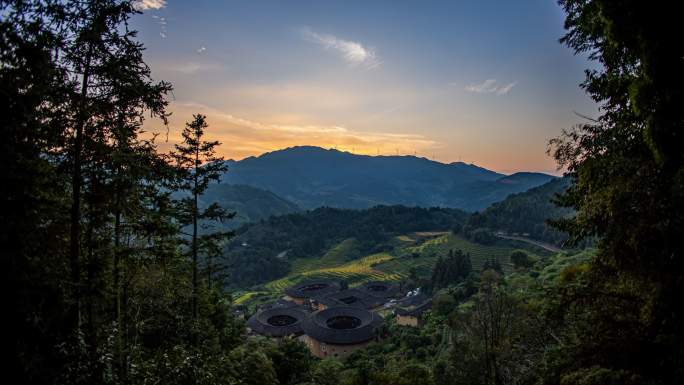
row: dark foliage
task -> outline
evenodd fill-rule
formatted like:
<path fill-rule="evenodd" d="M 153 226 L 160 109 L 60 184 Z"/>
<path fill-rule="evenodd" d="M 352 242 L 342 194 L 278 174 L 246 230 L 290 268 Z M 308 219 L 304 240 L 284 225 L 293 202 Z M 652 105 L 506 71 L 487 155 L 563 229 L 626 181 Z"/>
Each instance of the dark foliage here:
<path fill-rule="evenodd" d="M 496 203 L 479 213 L 473 214 L 462 229 L 463 233 L 471 239 L 477 236 L 478 229 L 488 229 L 493 232 L 502 231 L 508 234 L 524 235 L 533 239 L 553 244 L 560 245 L 567 239 L 567 235 L 546 223 L 550 220 L 563 218 L 573 213 L 572 209 L 557 206 L 554 202 L 558 194 L 563 193 L 568 187 L 570 183 L 570 178 L 556 178 L 545 184 L 521 193 L 511 195 L 502 201 Z"/>
<path fill-rule="evenodd" d="M 450 250 L 447 257 L 443 258 L 440 256 L 433 269 L 431 280 L 432 289 L 435 290 L 460 283 L 462 281 L 471 273 L 472 267 L 469 255 L 461 250 Z"/>
<path fill-rule="evenodd" d="M 576 210 L 574 217 L 557 222 L 575 240 L 588 236 L 599 236 L 597 257 L 586 271 L 575 274 L 577 281 L 562 291 L 559 312 L 572 328 L 558 357 L 563 357 L 552 376 L 553 381 L 591 383 L 636 381 L 673 384 L 684 382 L 684 312 L 679 295 L 684 289 L 684 250 L 681 236 L 684 232 L 684 61 L 684 47 L 679 39 L 681 18 L 676 3 L 655 3 L 647 1 L 565 0 L 560 2 L 567 13 L 566 23 L 567 33 L 561 41 L 578 53 L 587 54 L 601 65 L 587 71 L 583 86 L 590 96 L 601 105 L 601 116 L 568 132 L 551 143 L 551 151 L 561 165 L 567 167 L 573 183 L 561 199 L 561 203 Z"/>
<path fill-rule="evenodd" d="M 357 247 L 348 254 L 350 259 L 371 253 L 391 249 L 392 245 L 388 242 L 393 236 L 414 231 L 437 230 L 448 231 L 457 223 L 462 223 L 468 215 L 464 211 L 453 209 L 431 208 L 411 208 L 400 206 L 380 206 L 366 210 L 350 210 L 327 208 L 322 208 L 311 211 L 276 217 L 237 229 L 238 235 L 227 248 L 225 255 L 233 270 L 230 281 L 232 285 L 243 286 L 264 282 L 284 275 L 288 270 L 287 258 L 295 257 L 310 258 L 317 258 L 333 246 L 346 239 L 353 238 Z M 286 258 L 277 256 L 286 251 Z"/>
<path fill-rule="evenodd" d="M 501 275 L 502 273 L 503 275 L 503 270 L 501 265 L 498 259 L 489 259 L 484 262 L 482 269 L 482 272 L 489 271 L 487 270 L 492 270 L 496 272 Z"/>
<path fill-rule="evenodd" d="M 187 247 L 187 254 L 192 262 L 193 310 L 193 316 L 198 317 L 197 299 L 199 282 L 199 258 L 200 254 L 204 257 L 206 268 L 207 282 L 210 287 L 214 281 L 215 275 L 222 269 L 213 262 L 220 254 L 222 241 L 234 236 L 232 232 L 223 231 L 214 228 L 216 222 L 224 222 L 234 217 L 235 213 L 229 212 L 214 201 L 205 207 L 200 207 L 199 198 L 208 188 L 212 182 L 219 182 L 221 174 L 227 171 L 222 158 L 215 155 L 216 147 L 221 144 L 217 141 L 205 141 L 205 130 L 208 126 L 205 116 L 198 114 L 193 116 L 193 121 L 186 124 L 182 134 L 183 142 L 175 145 L 175 150 L 171 155 L 178 172 L 174 187 L 177 191 L 185 192 L 189 195 L 175 202 L 177 216 L 180 227 L 190 227 L 191 234 L 187 234 L 188 241 L 184 242 Z M 203 232 L 199 233 L 201 225 Z"/>
<path fill-rule="evenodd" d="M 165 124 L 169 83 L 152 81 L 150 68 L 142 61 L 142 48 L 128 22 L 136 11 L 131 1 L 100 0 L 82 1 L 0 1 L 0 97 L 5 108 L 2 115 L 3 197 L 1 244 L 7 264 L 3 281 L 7 285 L 9 334 L 2 345 L 9 350 L 7 381 L 32 384 L 59 383 L 144 383 L 148 381 L 179 382 L 191 375 L 194 383 L 206 382 L 198 372 L 215 368 L 242 333 L 242 325 L 229 315 L 227 297 L 198 284 L 194 296 L 188 273 L 191 264 L 181 254 L 179 227 L 182 222 L 169 199 L 177 172 L 157 150 L 153 136 L 143 135 L 142 124 L 148 115 Z M 172 377 L 166 365 L 171 361 L 176 369 Z"/>
<path fill-rule="evenodd" d="M 513 251 L 510 256 L 510 259 L 514 266 L 520 268 L 528 268 L 532 266 L 534 262 L 530 258 L 525 252 L 520 250 Z"/>

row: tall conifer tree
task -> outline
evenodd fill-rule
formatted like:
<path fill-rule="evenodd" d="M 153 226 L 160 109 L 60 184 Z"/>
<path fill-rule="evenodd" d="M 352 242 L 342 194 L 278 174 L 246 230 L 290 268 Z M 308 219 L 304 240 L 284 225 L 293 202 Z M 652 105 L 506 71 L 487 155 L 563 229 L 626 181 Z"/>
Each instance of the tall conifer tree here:
<path fill-rule="evenodd" d="M 204 131 L 208 126 L 205 115 L 195 114 L 192 122 L 187 123 L 182 133 L 183 142 L 175 146 L 176 150 L 172 155 L 181 174 L 178 189 L 190 194 L 179 201 L 179 218 L 181 225 L 191 226 L 188 243 L 190 256 L 192 263 L 192 313 L 194 318 L 198 318 L 198 305 L 197 301 L 199 286 L 199 280 L 198 271 L 200 254 L 214 253 L 219 243 L 233 233 L 223 231 L 211 232 L 211 221 L 221 221 L 231 218 L 235 213 L 229 213 L 217 204 L 213 203 L 204 208 L 200 208 L 199 199 L 209 186 L 211 182 L 218 182 L 222 173 L 228 170 L 221 157 L 217 156 L 215 151 L 220 142 L 216 141 L 206 141 Z M 207 231 L 200 233 L 202 229 Z"/>

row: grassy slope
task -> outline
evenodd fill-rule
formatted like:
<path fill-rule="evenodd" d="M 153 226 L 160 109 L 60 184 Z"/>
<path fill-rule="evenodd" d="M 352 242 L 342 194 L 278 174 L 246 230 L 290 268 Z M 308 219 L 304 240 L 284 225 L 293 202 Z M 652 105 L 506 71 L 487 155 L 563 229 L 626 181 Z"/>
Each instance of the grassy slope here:
<path fill-rule="evenodd" d="M 546 253 L 535 248 L 530 248 L 520 243 L 514 242 L 501 242 L 494 245 L 482 245 L 471 242 L 457 235 L 451 234 L 442 234 L 438 236 L 405 248 L 402 252 L 397 253 L 397 258 L 376 267 L 380 270 L 389 272 L 393 271 L 407 274 L 411 267 L 416 268 L 419 274 L 425 275 L 429 274 L 439 256 L 444 256 L 452 249 L 459 249 L 470 254 L 473 270 L 480 270 L 487 259 L 498 259 L 505 272 L 510 272 L 512 268 L 510 263 L 509 256 L 513 250 L 522 249 L 535 258 Z"/>
<path fill-rule="evenodd" d="M 235 303 L 244 304 L 259 299 L 267 300 L 281 294 L 284 288 L 305 280 L 322 278 L 344 280 L 353 286 L 372 280 L 398 281 L 408 276 L 411 268 L 416 268 L 419 274 L 428 276 L 439 255 L 446 255 L 449 249 L 460 249 L 470 254 L 473 270 L 480 270 L 487 259 L 498 258 L 506 272 L 512 271 L 509 259 L 510 253 L 516 249 L 523 249 L 534 258 L 545 255 L 543 251 L 522 243 L 512 242 L 502 242 L 491 246 L 476 244 L 452 233 L 413 233 L 396 237 L 393 242 L 394 252 L 374 254 L 350 261 L 348 257 L 356 247 L 355 239 L 347 239 L 329 250 L 323 257 L 318 259 L 298 258 L 291 261 L 293 267 L 287 276 L 270 282 L 264 285 L 262 290 L 238 293 Z"/>
<path fill-rule="evenodd" d="M 570 266 L 576 265 L 590 261 L 596 254 L 596 249 L 586 249 L 576 254 L 568 255 L 560 254 L 555 257 L 548 260 L 549 263 L 542 268 L 540 272 L 539 281 L 543 283 L 550 282 L 558 279 L 563 271 Z"/>

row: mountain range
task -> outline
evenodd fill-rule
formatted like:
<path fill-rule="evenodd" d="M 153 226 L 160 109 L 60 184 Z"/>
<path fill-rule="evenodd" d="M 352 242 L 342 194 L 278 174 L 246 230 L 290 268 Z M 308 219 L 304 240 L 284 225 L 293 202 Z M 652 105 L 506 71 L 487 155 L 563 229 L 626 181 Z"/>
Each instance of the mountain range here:
<path fill-rule="evenodd" d="M 246 185 L 221 183 L 211 186 L 201 197 L 199 203 L 201 207 L 205 207 L 212 203 L 217 203 L 223 208 L 236 213 L 235 217 L 231 220 L 222 224 L 224 228 L 229 229 L 238 227 L 243 224 L 256 222 L 274 216 L 289 214 L 301 211 L 301 208 L 289 201 L 284 199 L 269 191 Z"/>
<path fill-rule="evenodd" d="M 554 179 L 552 175 L 526 172 L 504 175 L 475 165 L 458 162 L 446 164 L 415 156 L 368 156 L 310 146 L 301 146 L 270 152 L 257 157 L 249 157 L 239 161 L 226 160 L 229 170 L 222 178 L 222 184 L 249 186 L 269 191 L 295 206 L 305 209 L 312 209 L 325 206 L 341 208 L 363 209 L 379 205 L 398 205 L 428 207 L 449 207 L 472 211 L 481 210 L 511 194 L 525 191 Z M 208 195 L 220 196 L 221 184 L 209 188 Z"/>

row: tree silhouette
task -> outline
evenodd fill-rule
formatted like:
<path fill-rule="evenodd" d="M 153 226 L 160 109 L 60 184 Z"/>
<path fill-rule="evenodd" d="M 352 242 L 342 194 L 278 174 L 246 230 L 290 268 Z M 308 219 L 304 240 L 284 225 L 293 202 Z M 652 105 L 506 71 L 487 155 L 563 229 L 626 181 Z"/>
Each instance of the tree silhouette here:
<path fill-rule="evenodd" d="M 172 156 L 179 171 L 179 181 L 177 187 L 180 191 L 187 191 L 190 195 L 178 200 L 179 221 L 182 226 L 192 225 L 189 244 L 189 253 L 192 263 L 192 309 L 193 319 L 198 317 L 198 307 L 197 300 L 199 284 L 198 271 L 198 262 L 199 254 L 209 252 L 213 257 L 218 243 L 231 236 L 233 232 L 219 231 L 200 234 L 199 227 L 202 221 L 223 221 L 233 217 L 235 213 L 230 213 L 214 203 L 202 209 L 199 204 L 199 198 L 212 181 L 218 182 L 222 173 L 228 170 L 221 157 L 215 155 L 215 148 L 221 144 L 217 141 L 204 141 L 205 130 L 208 126 L 206 122 L 206 117 L 200 114 L 195 114 L 192 122 L 187 123 L 182 133 L 183 143 L 175 145 L 175 150 Z M 205 230 L 209 230 L 211 225 L 206 223 Z"/>

